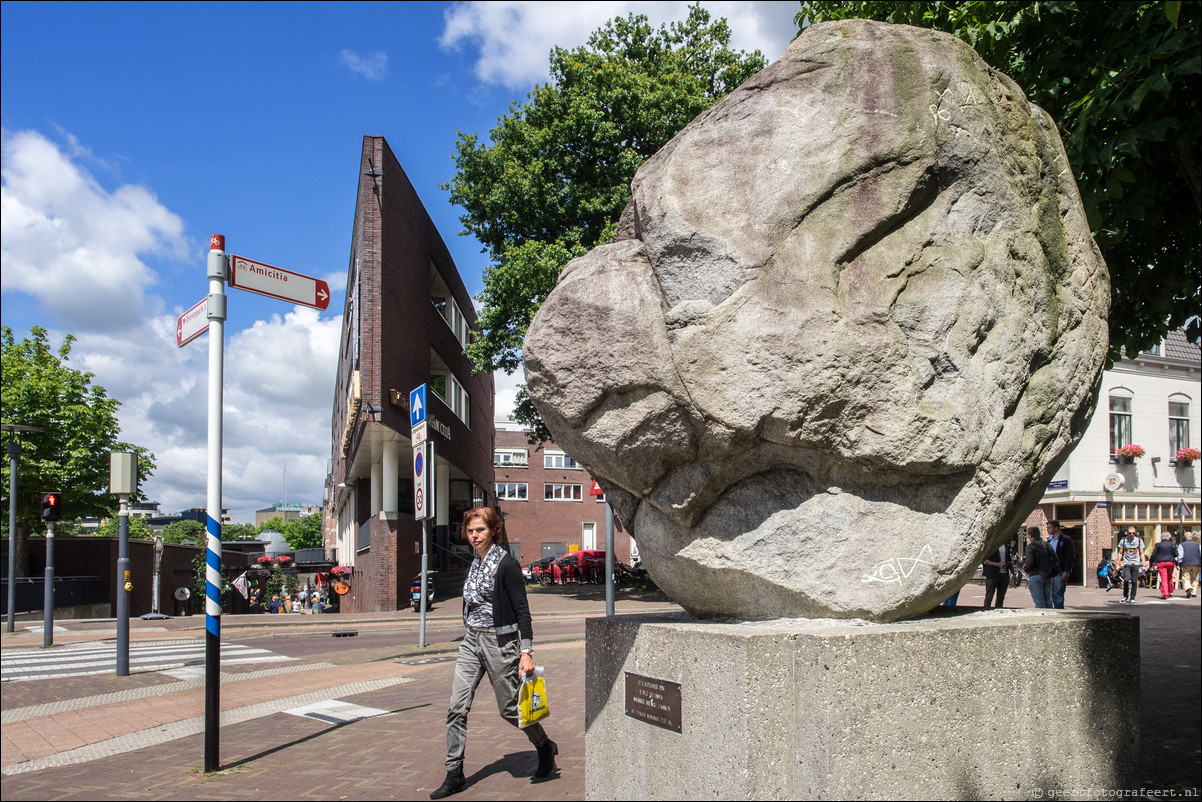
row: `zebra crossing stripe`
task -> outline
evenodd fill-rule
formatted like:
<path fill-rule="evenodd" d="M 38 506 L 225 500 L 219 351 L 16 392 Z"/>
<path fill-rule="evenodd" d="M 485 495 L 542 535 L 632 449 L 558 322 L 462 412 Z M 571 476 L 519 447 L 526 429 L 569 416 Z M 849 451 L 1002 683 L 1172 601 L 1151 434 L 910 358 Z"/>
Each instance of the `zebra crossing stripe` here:
<path fill-rule="evenodd" d="M 115 643 L 100 647 L 92 647 L 67 651 L 18 651 L 6 652 L 0 670 L 0 677 L 4 680 L 70 676 L 104 673 L 114 670 L 116 655 Z M 143 671 L 166 670 L 192 665 L 203 665 L 206 659 L 204 643 L 171 643 L 154 646 L 146 645 L 130 647 L 130 667 Z M 221 650 L 222 661 L 230 663 L 248 663 L 289 660 L 289 658 L 267 650 L 238 644 L 223 644 Z"/>

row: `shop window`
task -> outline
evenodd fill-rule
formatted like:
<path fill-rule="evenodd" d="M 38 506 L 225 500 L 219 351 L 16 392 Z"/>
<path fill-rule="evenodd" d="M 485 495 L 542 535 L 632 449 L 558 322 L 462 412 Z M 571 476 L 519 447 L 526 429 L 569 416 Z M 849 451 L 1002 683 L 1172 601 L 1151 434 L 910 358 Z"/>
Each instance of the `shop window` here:
<path fill-rule="evenodd" d="M 1054 504 L 1054 518 L 1064 523 L 1069 522 L 1083 522 L 1085 519 L 1084 504 L 1080 503 L 1070 503 L 1066 504 Z"/>

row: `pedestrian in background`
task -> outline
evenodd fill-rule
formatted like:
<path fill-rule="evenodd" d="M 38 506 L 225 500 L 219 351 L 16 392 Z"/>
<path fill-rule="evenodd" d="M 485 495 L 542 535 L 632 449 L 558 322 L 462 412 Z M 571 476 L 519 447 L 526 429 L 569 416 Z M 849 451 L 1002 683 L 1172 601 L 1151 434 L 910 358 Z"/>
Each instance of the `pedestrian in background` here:
<path fill-rule="evenodd" d="M 1051 585 L 1052 606 L 1057 609 L 1063 609 L 1065 605 L 1065 592 L 1075 559 L 1075 551 L 1073 541 L 1061 530 L 1060 521 L 1053 519 L 1048 522 L 1048 545 L 1055 551 L 1060 569 L 1059 573 L 1052 578 Z"/>
<path fill-rule="evenodd" d="M 1158 574 L 1158 587 L 1163 600 L 1172 597 L 1174 589 L 1174 573 L 1177 562 L 1177 550 L 1171 539 L 1171 534 L 1166 532 L 1154 548 L 1149 558 L 1150 565 L 1154 566 Z"/>
<path fill-rule="evenodd" d="M 1010 549 L 1008 544 L 1004 544 L 985 559 L 983 573 L 986 589 L 983 607 L 989 608 L 996 594 L 996 601 L 993 606 L 1001 609 L 1004 605 L 1004 599 L 1010 582 Z"/>
<path fill-rule="evenodd" d="M 467 719 L 477 687 L 486 673 L 492 685 L 501 717 L 515 726 L 519 726 L 518 693 L 520 682 L 519 673 L 532 674 L 535 668 L 532 652 L 532 625 L 521 566 L 500 543 L 503 539 L 503 523 L 496 511 L 490 508 L 476 508 L 464 513 L 462 524 L 467 540 L 475 552 L 463 589 L 463 616 L 466 629 L 457 658 L 447 718 L 446 778 L 441 786 L 430 794 L 430 799 L 440 799 L 461 791 L 465 785 L 463 767 L 466 744 Z M 534 723 L 522 730 L 537 750 L 538 760 L 535 777 L 546 777 L 554 771 L 557 745 L 549 739 L 540 723 Z"/>
<path fill-rule="evenodd" d="M 1052 578 L 1059 573 L 1059 568 L 1054 550 L 1043 541 L 1039 527 L 1031 525 L 1028 529 L 1028 541 L 1024 566 L 1028 573 L 1028 587 L 1036 608 L 1052 608 Z"/>
<path fill-rule="evenodd" d="M 1142 539 L 1138 537 L 1135 528 L 1129 528 L 1124 538 L 1120 540 L 1116 547 L 1119 553 L 1119 561 L 1122 566 L 1121 572 L 1123 581 L 1124 596 L 1119 603 L 1134 604 L 1140 574 L 1144 565 L 1144 555 L 1145 545 Z"/>
<path fill-rule="evenodd" d="M 1198 591 L 1199 574 L 1202 569 L 1202 549 L 1198 542 L 1194 541 L 1192 532 L 1185 532 L 1183 541 L 1178 548 L 1178 555 L 1181 567 L 1181 584 L 1185 591 L 1185 595 L 1187 599 L 1195 597 Z"/>

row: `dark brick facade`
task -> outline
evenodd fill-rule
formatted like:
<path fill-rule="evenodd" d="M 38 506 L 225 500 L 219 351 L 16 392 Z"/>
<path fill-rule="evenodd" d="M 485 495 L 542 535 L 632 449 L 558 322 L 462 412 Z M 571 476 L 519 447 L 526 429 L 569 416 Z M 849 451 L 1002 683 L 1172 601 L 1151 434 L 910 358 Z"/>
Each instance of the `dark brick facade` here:
<path fill-rule="evenodd" d="M 492 496 L 493 384 L 491 374 L 472 375 L 472 367 L 451 327 L 430 300 L 436 279 L 443 285 L 472 329 L 477 329 L 472 301 L 441 238 L 417 194 L 383 137 L 366 135 L 363 142 L 344 320 L 332 420 L 332 465 L 326 516 L 343 521 L 338 563 L 355 566 L 352 589 L 342 600 L 343 611 L 399 610 L 408 603 L 409 582 L 420 570 L 420 554 L 414 555 L 414 544 L 420 543 L 421 525 L 412 515 L 411 460 L 408 392 L 431 379 L 432 363 L 442 363 L 470 396 L 467 425 L 431 391 L 428 414 L 446 427 L 451 436 L 433 435 L 439 461 L 450 464 L 452 480 L 472 482 Z M 396 441 L 400 459 L 399 510 L 371 514 L 371 470 L 381 464 L 381 441 Z M 433 531 L 431 567 L 446 559 L 448 526 Z M 347 531 L 370 531 L 370 544 L 363 545 L 357 536 L 347 545 Z M 353 511 L 353 524 L 348 523 L 347 504 Z M 360 385 L 357 397 L 352 387 L 356 376 Z"/>
<path fill-rule="evenodd" d="M 596 549 L 605 549 L 605 504 L 589 494 L 594 479 L 582 468 L 546 467 L 546 453 L 560 451 L 556 444 L 529 445 L 526 432 L 497 430 L 495 453 L 510 450 L 527 450 L 527 467 L 515 467 L 512 462 L 495 465 L 495 481 L 498 486 L 504 483 L 526 483 L 528 492 L 526 500 L 509 500 L 498 497 L 498 505 L 506 522 L 506 530 L 509 542 L 520 546 L 520 561 L 525 564 L 544 556 L 544 544 L 562 544 L 568 550 L 588 547 L 583 541 L 585 524 L 593 524 Z M 615 515 L 615 560 L 631 563 L 631 539 Z M 546 500 L 544 488 L 548 485 L 581 485 L 581 500 Z"/>

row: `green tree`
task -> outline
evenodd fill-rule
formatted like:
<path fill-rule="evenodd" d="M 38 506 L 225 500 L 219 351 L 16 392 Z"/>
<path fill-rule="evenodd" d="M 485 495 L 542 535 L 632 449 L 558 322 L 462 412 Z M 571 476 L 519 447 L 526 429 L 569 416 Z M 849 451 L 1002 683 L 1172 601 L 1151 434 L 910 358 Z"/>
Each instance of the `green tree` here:
<path fill-rule="evenodd" d="M 153 540 L 154 532 L 144 518 L 140 517 L 130 516 L 129 521 L 129 536 L 131 540 Z M 115 538 L 119 537 L 119 516 L 113 513 L 96 532 L 96 537 L 108 537 Z"/>
<path fill-rule="evenodd" d="M 320 548 L 323 544 L 322 517 L 321 513 L 314 513 L 295 520 L 286 521 L 281 517 L 277 515 L 257 528 L 259 533 L 271 530 L 280 532 L 284 539 L 292 549 Z"/>
<path fill-rule="evenodd" d="M 166 525 L 162 531 L 162 538 L 165 543 L 181 544 L 186 543 L 206 547 L 206 533 L 204 525 L 194 520 L 182 520 Z"/>
<path fill-rule="evenodd" d="M 138 455 L 139 475 L 143 481 L 152 474 L 156 462 L 148 450 L 118 440 L 120 429 L 116 414 L 121 402 L 108 397 L 104 388 L 91 383 L 93 374 L 73 369 L 68 364 L 74 336 L 68 335 L 57 349 L 52 349 L 47 333 L 42 327 L 32 326 L 29 337 L 17 342 L 10 327 L 0 327 L 2 383 L 0 387 L 0 416 L 5 424 L 36 427 L 42 431 L 19 434 L 22 450 L 18 470 L 17 519 L 15 572 L 23 577 L 27 570 L 28 533 L 42 530 L 40 515 L 41 492 L 61 489 L 66 513 L 72 517 L 108 517 L 119 507 L 117 497 L 108 493 L 110 453 L 114 451 L 133 451 Z M 6 491 L 9 486 L 9 460 L 3 460 L 2 482 Z"/>
<path fill-rule="evenodd" d="M 1191 339 L 1199 335 L 1200 288 L 1198 264 L 1202 210 L 1199 192 L 1198 136 L 1202 126 L 1200 111 L 1200 2 L 1082 2 L 1059 0 L 1044 2 L 808 2 L 797 16 L 798 24 L 853 17 L 914 25 L 950 32 L 973 46 L 986 62 L 1009 75 L 1057 121 L 1093 232 L 1112 275 L 1111 357 L 1117 359 L 1123 347 L 1129 354 L 1155 345 L 1170 328 L 1185 327 Z"/>
<path fill-rule="evenodd" d="M 642 14 L 613 19 L 591 35 L 586 45 L 570 50 L 555 48 L 550 55 L 551 82 L 534 88 L 525 103 L 514 103 L 483 143 L 477 134 L 458 133 L 455 175 L 447 185 L 452 202 L 462 207 L 464 232 L 476 236 L 493 263 L 485 270 L 479 321 L 484 333 L 467 348 L 478 370 L 514 371 L 521 365 L 521 342 L 534 315 L 570 259 L 611 240 L 619 216 L 630 199 L 630 183 L 637 168 L 693 119 L 765 65 L 763 54 L 731 50 L 729 26 L 697 5 L 690 7 L 687 19 L 654 30 Z M 532 422 L 533 408 L 527 401 L 518 415 Z"/>
<path fill-rule="evenodd" d="M 222 526 L 221 535 L 223 541 L 238 541 L 255 540 L 258 535 L 259 529 L 252 524 L 230 524 Z"/>

